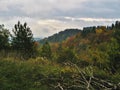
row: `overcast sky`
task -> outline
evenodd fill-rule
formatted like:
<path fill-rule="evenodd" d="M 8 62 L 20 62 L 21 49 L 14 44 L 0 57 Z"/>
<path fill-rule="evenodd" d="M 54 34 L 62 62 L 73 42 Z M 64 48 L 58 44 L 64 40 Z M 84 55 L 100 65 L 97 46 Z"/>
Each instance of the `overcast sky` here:
<path fill-rule="evenodd" d="M 21 23 L 27 22 L 32 31 L 33 31 L 34 37 L 46 37 L 58 32 L 67 28 L 81 28 L 81 29 L 86 26 L 101 25 L 111 25 L 112 22 L 113 24 L 116 20 L 120 20 L 120 0 L 0 0 L 0 24 L 4 24 L 7 28 L 11 30 L 18 21 L 18 20 L 22 22 Z"/>

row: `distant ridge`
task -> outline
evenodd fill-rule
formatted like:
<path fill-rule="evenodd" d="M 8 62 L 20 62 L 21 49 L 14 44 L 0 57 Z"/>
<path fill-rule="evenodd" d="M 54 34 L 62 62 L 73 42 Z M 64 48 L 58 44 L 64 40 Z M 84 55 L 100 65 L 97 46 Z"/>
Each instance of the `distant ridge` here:
<path fill-rule="evenodd" d="M 34 38 L 35 41 L 39 41 L 43 38 Z"/>
<path fill-rule="evenodd" d="M 76 34 L 81 32 L 81 30 L 79 29 L 65 29 L 65 30 L 60 32 L 48 37 L 38 41 L 42 44 L 44 44 L 46 42 L 52 43 L 59 42 L 63 42 L 61 41 L 65 40 L 69 37 L 76 35 Z"/>

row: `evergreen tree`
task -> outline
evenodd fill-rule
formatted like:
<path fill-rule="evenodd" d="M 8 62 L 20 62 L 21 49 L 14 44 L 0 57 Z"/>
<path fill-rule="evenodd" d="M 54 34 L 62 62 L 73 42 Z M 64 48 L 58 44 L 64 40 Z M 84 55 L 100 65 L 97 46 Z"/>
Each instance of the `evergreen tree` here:
<path fill-rule="evenodd" d="M 4 25 L 0 25 L 0 50 L 4 50 L 9 48 L 9 38 L 10 34 L 8 30 L 4 28 Z"/>
<path fill-rule="evenodd" d="M 51 58 L 52 54 L 51 48 L 48 42 L 46 42 L 42 47 L 41 55 L 42 57 Z"/>
<path fill-rule="evenodd" d="M 18 20 L 18 24 L 15 24 L 13 31 L 14 35 L 12 37 L 12 45 L 14 49 L 15 50 L 16 50 L 21 53 L 21 55 L 24 57 L 28 57 L 26 58 L 30 57 L 29 58 L 33 56 L 34 52 L 34 41 L 32 32 L 28 26 L 27 27 L 27 23 L 23 23 L 25 24 L 23 26 Z"/>
<path fill-rule="evenodd" d="M 109 54 L 111 63 L 110 64 L 111 68 L 113 73 L 117 72 L 117 71 L 120 67 L 120 30 L 118 29 L 117 31 L 116 29 L 113 35 L 113 37 L 109 46 Z"/>

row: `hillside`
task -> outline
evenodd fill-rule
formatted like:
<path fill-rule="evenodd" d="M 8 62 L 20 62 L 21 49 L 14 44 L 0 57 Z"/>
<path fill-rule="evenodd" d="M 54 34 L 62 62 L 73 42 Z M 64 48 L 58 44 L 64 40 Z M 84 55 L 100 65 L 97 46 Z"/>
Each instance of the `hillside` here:
<path fill-rule="evenodd" d="M 50 43 L 50 45 L 47 41 L 45 44 L 40 45 L 36 42 L 27 44 L 19 40 L 26 40 L 28 41 L 30 39 L 23 38 L 23 34 L 19 33 L 17 34 L 19 34 L 17 42 L 2 42 L 6 40 L 9 40 L 6 36 L 7 33 L 3 32 L 7 30 L 2 27 L 0 33 L 1 31 L 0 38 L 0 45 L 2 46 L 0 50 L 0 72 L 1 70 L 0 77 L 0 81 L 3 83 L 0 83 L 0 90 L 55 90 L 120 90 L 120 22 L 117 21 L 116 23 L 108 27 L 109 26 L 101 26 L 85 27 L 82 31 L 76 30 L 80 33 L 77 33 L 71 36 L 60 42 Z M 73 34 L 74 30 L 69 31 L 65 30 L 65 31 L 58 33 L 59 38 L 63 37 L 63 36 L 68 34 L 68 32 Z M 21 45 L 26 46 L 25 48 L 21 47 L 15 47 L 13 48 L 14 43 L 19 43 L 16 45 L 21 46 Z M 30 44 L 34 46 L 31 47 L 33 48 L 28 51 Z M 18 30 L 16 31 L 21 31 L 21 27 L 20 30 L 16 29 Z M 24 27 L 22 30 L 25 31 Z M 9 47 L 6 45 L 7 43 Z M 5 48 L 8 47 L 7 49 Z"/>
<path fill-rule="evenodd" d="M 39 41 L 39 42 L 43 44 L 43 43 L 48 42 L 53 42 L 51 43 L 56 42 L 60 42 L 68 38 L 69 37 L 74 35 L 82 31 L 78 29 L 67 29 L 63 31 L 62 31 L 51 36 L 47 38 L 45 38 Z"/>
<path fill-rule="evenodd" d="M 58 54 L 57 61 L 61 63 L 70 61 L 74 63 L 76 63 L 81 67 L 85 67 L 90 65 L 91 63 L 94 66 L 99 68 L 100 69 L 106 68 L 106 69 L 110 68 L 109 69 L 111 73 L 116 73 L 117 70 L 119 73 L 120 61 L 120 22 L 117 21 L 116 23 L 108 27 L 109 26 L 99 26 L 92 28 L 93 27 L 88 27 L 79 33 L 75 35 L 70 37 L 63 42 L 59 44 L 59 43 L 52 44 L 52 46 L 51 47 L 53 52 L 56 56 L 56 52 Z"/>

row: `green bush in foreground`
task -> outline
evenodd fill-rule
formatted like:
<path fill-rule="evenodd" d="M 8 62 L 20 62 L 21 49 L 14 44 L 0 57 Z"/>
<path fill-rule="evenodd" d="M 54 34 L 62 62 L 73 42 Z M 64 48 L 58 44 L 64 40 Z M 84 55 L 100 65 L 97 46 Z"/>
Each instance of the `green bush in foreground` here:
<path fill-rule="evenodd" d="M 68 65 L 66 65 L 60 66 L 60 65 L 43 58 L 41 58 L 31 59 L 27 61 L 15 60 L 7 58 L 8 59 L 0 60 L 0 90 L 60 90 L 64 89 L 69 90 L 93 90 L 94 87 L 94 90 L 99 89 L 109 89 L 107 88 L 114 89 L 114 87 L 116 87 L 115 89 L 120 88 L 118 82 L 119 84 L 120 78 L 120 73 L 117 73 L 113 75 L 108 75 L 108 72 L 107 72 L 103 70 L 100 71 L 100 70 L 94 67 L 90 66 L 91 67 L 86 67 L 82 69 L 80 69 L 77 65 L 68 63 Z"/>
<path fill-rule="evenodd" d="M 45 66 L 41 64 L 46 64 L 44 63 L 46 62 L 39 61 L 35 62 L 35 61 L 33 62 L 32 60 L 27 62 L 26 60 L 26 62 L 18 61 L 4 60 L 0 60 L 0 90 L 37 90 L 41 88 L 41 90 L 49 90 L 49 87 L 45 85 L 43 85 L 43 81 L 44 79 L 49 73 L 54 71 L 55 70 L 51 68 L 55 67 L 51 65 L 50 67 L 48 64 L 49 69 L 48 69 L 46 65 Z M 51 70 L 50 72 L 49 70 L 50 68 Z M 36 63 L 38 64 L 35 64 Z"/>

